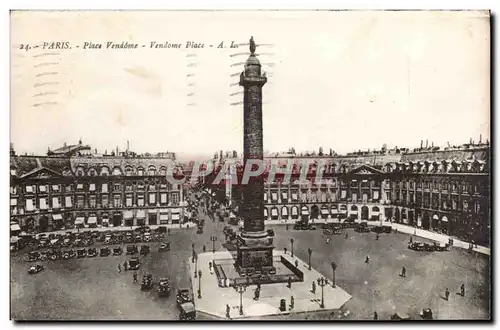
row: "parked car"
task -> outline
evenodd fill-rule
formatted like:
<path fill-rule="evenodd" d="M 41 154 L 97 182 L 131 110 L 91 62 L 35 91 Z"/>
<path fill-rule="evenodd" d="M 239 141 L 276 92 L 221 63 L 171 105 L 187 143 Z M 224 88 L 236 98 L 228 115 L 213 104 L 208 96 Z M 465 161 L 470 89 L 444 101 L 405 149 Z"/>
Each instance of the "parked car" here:
<path fill-rule="evenodd" d="M 136 245 L 128 245 L 126 248 L 126 254 L 128 255 L 132 255 L 137 253 L 138 251 L 138 249 Z"/>
<path fill-rule="evenodd" d="M 143 276 L 141 284 L 141 290 L 148 290 L 152 288 L 153 287 L 153 283 L 152 274 L 148 273 Z"/>
<path fill-rule="evenodd" d="M 170 295 L 171 288 L 171 284 L 169 279 L 167 278 L 160 278 L 158 284 L 158 288 L 157 290 L 160 297 L 165 297 Z"/>
<path fill-rule="evenodd" d="M 196 319 L 196 310 L 194 304 L 191 302 L 187 302 L 182 304 L 179 306 L 180 311 L 179 316 L 179 320 L 184 321 L 191 321 Z"/>
<path fill-rule="evenodd" d="M 140 262 L 139 258 L 133 257 L 135 258 L 131 258 L 128 263 L 128 269 L 131 270 L 138 270 L 140 266 Z"/>
<path fill-rule="evenodd" d="M 150 251 L 150 250 L 149 246 L 145 245 L 142 245 L 140 250 L 140 254 L 143 255 L 147 255 Z"/>
<path fill-rule="evenodd" d="M 28 270 L 28 274 L 33 275 L 38 273 L 44 270 L 44 266 L 39 264 L 34 265 L 30 266 Z"/>
<path fill-rule="evenodd" d="M 370 228 L 368 227 L 368 223 L 366 222 L 362 222 L 356 227 L 355 231 L 358 232 L 370 232 Z"/>
<path fill-rule="evenodd" d="M 146 232 L 145 234 L 144 232 L 144 236 L 143 241 L 146 242 L 150 242 L 152 239 L 151 234 L 150 232 Z"/>
<path fill-rule="evenodd" d="M 170 249 L 170 242 L 164 242 L 166 243 L 162 243 L 159 248 L 159 252 L 163 252 L 171 250 Z"/>
<path fill-rule="evenodd" d="M 109 248 L 105 247 L 100 249 L 100 256 L 103 257 L 109 256 L 111 254 L 111 250 Z"/>
<path fill-rule="evenodd" d="M 76 256 L 76 252 L 74 250 L 70 249 L 71 250 L 66 250 L 62 252 L 62 258 L 65 259 L 65 260 L 74 258 Z"/>
<path fill-rule="evenodd" d="M 424 243 L 422 242 L 417 241 L 413 241 L 413 242 L 408 244 L 408 248 L 417 251 L 424 251 L 425 249 Z"/>
<path fill-rule="evenodd" d="M 437 251 L 449 251 L 450 249 L 450 245 L 449 243 L 439 242 L 434 242 L 434 250 Z"/>
<path fill-rule="evenodd" d="M 87 257 L 93 257 L 97 256 L 98 252 L 97 254 L 97 249 L 95 248 L 89 248 L 87 251 Z"/>
<path fill-rule="evenodd" d="M 25 258 L 26 261 L 31 262 L 39 260 L 41 255 L 40 252 L 36 251 L 31 251 L 33 252 L 29 252 Z"/>
<path fill-rule="evenodd" d="M 431 309 L 430 308 L 426 308 L 425 310 L 424 308 L 420 314 L 421 318 L 425 320 L 432 320 L 433 318 L 433 314 Z"/>
<path fill-rule="evenodd" d="M 77 252 L 77 258 L 83 258 L 87 256 L 87 251 L 84 249 L 78 249 Z"/>
<path fill-rule="evenodd" d="M 189 289 L 183 288 L 185 289 L 178 289 L 176 298 L 178 306 L 179 307 L 183 304 L 187 302 L 192 302 L 192 299 L 191 294 Z"/>
<path fill-rule="evenodd" d="M 122 255 L 123 251 L 124 250 L 120 247 L 114 247 L 113 250 L 113 255 L 115 256 Z"/>

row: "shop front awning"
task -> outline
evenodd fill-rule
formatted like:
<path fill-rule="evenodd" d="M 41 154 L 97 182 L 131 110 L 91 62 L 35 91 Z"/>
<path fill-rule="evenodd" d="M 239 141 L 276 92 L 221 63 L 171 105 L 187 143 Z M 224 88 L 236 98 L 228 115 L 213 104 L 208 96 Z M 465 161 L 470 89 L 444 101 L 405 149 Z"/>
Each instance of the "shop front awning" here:
<path fill-rule="evenodd" d="M 138 211 L 137 212 L 137 219 L 144 219 L 145 217 L 145 212 L 144 210 L 140 210 Z"/>
<path fill-rule="evenodd" d="M 273 208 L 272 210 L 271 208 L 271 215 L 274 216 L 278 216 L 278 210 Z"/>
<path fill-rule="evenodd" d="M 358 212 L 356 209 L 355 211 L 351 211 L 350 214 L 355 215 L 359 214 L 358 213 Z"/>
<path fill-rule="evenodd" d="M 301 212 L 302 215 L 309 215 L 309 210 L 307 209 L 302 209 Z"/>
<path fill-rule="evenodd" d="M 433 220 L 439 220 L 439 219 L 438 215 L 434 214 L 436 215 L 433 215 Z"/>
<path fill-rule="evenodd" d="M 172 220 L 180 220 L 180 214 L 172 214 Z"/>
<path fill-rule="evenodd" d="M 19 225 L 17 224 L 13 224 L 10 226 L 10 230 L 13 231 L 21 231 L 21 229 Z"/>
<path fill-rule="evenodd" d="M 97 222 L 97 217 L 95 216 L 90 216 L 88 219 L 88 224 L 96 224 Z"/>
<path fill-rule="evenodd" d="M 80 225 L 84 223 L 84 217 L 77 217 L 75 220 L 75 225 Z"/>
<path fill-rule="evenodd" d="M 282 215 L 284 216 L 288 216 L 288 210 L 285 206 L 283 209 L 282 207 Z"/>
<path fill-rule="evenodd" d="M 60 214 L 54 214 L 53 216 L 53 220 L 58 221 L 62 221 L 62 215 Z"/>
<path fill-rule="evenodd" d="M 340 211 L 347 211 L 347 209 L 346 205 L 341 205 L 340 207 Z"/>
<path fill-rule="evenodd" d="M 445 216 L 443 216 L 441 220 L 441 221 L 446 222 L 448 222 L 448 218 Z"/>
<path fill-rule="evenodd" d="M 328 215 L 329 213 L 328 209 L 321 209 L 321 214 L 324 215 Z"/>
<path fill-rule="evenodd" d="M 175 208 L 171 210 L 171 213 L 174 214 L 180 214 L 180 212 L 181 210 L 177 208 Z"/>
<path fill-rule="evenodd" d="M 298 215 L 298 211 L 297 208 L 292 208 L 292 215 Z"/>
<path fill-rule="evenodd" d="M 160 213 L 160 221 L 168 221 L 169 217 L 167 213 Z"/>
<path fill-rule="evenodd" d="M 126 220 L 132 219 L 133 218 L 133 214 L 132 211 L 125 211 L 124 214 L 123 218 Z"/>

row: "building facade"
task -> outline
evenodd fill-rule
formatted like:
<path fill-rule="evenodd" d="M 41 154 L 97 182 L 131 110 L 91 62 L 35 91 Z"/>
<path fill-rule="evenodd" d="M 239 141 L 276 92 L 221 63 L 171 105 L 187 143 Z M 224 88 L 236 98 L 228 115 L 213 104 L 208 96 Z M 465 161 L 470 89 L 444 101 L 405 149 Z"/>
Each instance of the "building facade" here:
<path fill-rule="evenodd" d="M 10 161 L 10 203 L 11 221 L 17 222 L 21 229 L 28 232 L 38 231 L 40 232 L 73 227 L 119 226 L 177 224 L 184 220 L 185 206 L 183 188 L 181 184 L 172 184 L 167 181 L 167 167 L 172 160 L 168 158 L 151 157 L 95 156 L 70 155 L 63 157 L 11 156 Z"/>
<path fill-rule="evenodd" d="M 440 232 L 469 241 L 473 240 L 479 244 L 489 245 L 491 231 L 489 145 L 482 144 L 455 150 L 421 150 L 399 154 L 397 158 L 390 154 L 388 158 L 380 155 L 353 158 L 341 156 L 332 157 L 310 158 L 307 180 L 301 183 L 298 179 L 301 168 L 293 168 L 291 183 L 283 184 L 279 176 L 272 182 L 265 182 L 265 216 L 267 220 L 293 221 L 303 219 L 314 221 L 328 219 L 383 220 L 388 220 L 428 230 Z M 315 179 L 318 164 L 324 163 L 323 181 L 318 183 Z M 232 185 L 231 196 L 237 205 L 239 198 L 237 185 Z M 236 160 L 234 167 L 241 172 L 243 166 Z"/>

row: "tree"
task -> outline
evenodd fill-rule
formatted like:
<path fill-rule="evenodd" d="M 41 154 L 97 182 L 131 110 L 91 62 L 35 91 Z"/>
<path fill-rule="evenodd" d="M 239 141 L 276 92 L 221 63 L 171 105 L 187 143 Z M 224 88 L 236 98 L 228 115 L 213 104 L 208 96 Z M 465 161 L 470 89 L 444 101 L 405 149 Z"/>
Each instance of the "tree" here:
<path fill-rule="evenodd" d="M 319 147 L 319 156 L 323 156 L 323 147 Z"/>

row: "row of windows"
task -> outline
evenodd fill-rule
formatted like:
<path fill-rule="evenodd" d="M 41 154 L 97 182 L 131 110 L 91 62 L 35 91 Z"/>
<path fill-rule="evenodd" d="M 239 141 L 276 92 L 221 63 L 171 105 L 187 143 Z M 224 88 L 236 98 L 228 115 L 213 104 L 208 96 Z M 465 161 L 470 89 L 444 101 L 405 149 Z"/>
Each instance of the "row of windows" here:
<path fill-rule="evenodd" d="M 482 188 L 480 184 L 473 184 L 469 183 L 460 185 L 456 182 L 448 183 L 441 183 L 434 181 L 435 182 L 423 181 L 425 182 L 419 181 L 415 182 L 414 180 L 409 182 L 400 182 L 395 185 L 401 189 L 428 189 L 448 191 L 448 190 L 452 191 L 456 191 L 469 192 L 479 193 Z"/>
<path fill-rule="evenodd" d="M 295 191 L 291 193 L 290 197 L 291 202 L 306 201 L 312 201 L 310 200 L 318 201 L 322 201 L 326 202 L 329 197 L 335 199 L 336 195 L 334 194 L 329 196 L 325 193 L 318 195 L 317 194 L 309 195 L 305 193 L 299 193 Z M 380 199 L 380 192 L 377 190 L 371 192 L 371 199 L 370 194 L 366 193 L 361 194 L 361 200 L 366 202 L 370 199 L 376 200 Z M 279 201 L 278 197 L 278 193 L 274 192 L 269 195 L 266 191 L 264 194 L 264 200 L 267 201 L 275 202 Z M 287 192 L 281 192 L 281 201 L 285 202 L 289 200 L 289 196 Z M 347 190 L 341 190 L 340 196 L 340 200 L 347 199 Z M 351 193 L 351 198 L 354 202 L 358 200 L 358 193 Z"/>
<path fill-rule="evenodd" d="M 133 183 L 129 182 L 124 184 L 118 183 L 112 184 L 104 183 L 100 185 L 93 183 L 79 183 L 75 185 L 72 184 L 68 185 L 26 185 L 23 190 L 27 193 L 46 193 L 50 191 L 53 192 L 63 192 L 82 191 L 86 190 L 91 191 L 100 191 L 104 193 L 109 192 L 111 187 L 114 191 L 121 191 L 124 187 L 125 191 L 144 190 L 147 188 L 148 190 L 165 189 L 173 188 L 175 190 L 180 189 L 180 185 L 173 185 L 165 183 L 157 184 L 144 184 L 143 182 Z M 11 187 L 11 194 L 17 194 L 17 187 Z"/>
<path fill-rule="evenodd" d="M 435 197 L 432 198 L 428 197 L 414 196 L 412 193 L 408 198 L 404 198 L 402 201 L 406 204 L 414 203 L 417 205 L 421 205 L 425 208 L 460 211 L 468 212 L 472 212 L 479 213 L 482 209 L 481 202 L 477 201 L 473 203 L 467 200 L 463 200 L 460 204 L 458 197 L 447 198 L 441 199 L 441 204 L 439 203 L 439 199 Z M 399 202 L 399 197 L 397 194 L 396 198 Z"/>
<path fill-rule="evenodd" d="M 137 168 L 135 172 L 132 167 L 126 167 L 124 173 L 120 168 L 116 167 L 111 171 L 111 175 L 116 176 L 120 176 L 124 174 L 127 176 L 137 175 L 135 176 L 157 176 L 155 175 L 166 176 L 167 174 L 167 169 L 163 166 L 158 172 L 155 167 L 150 167 L 146 172 L 146 169 L 142 167 Z M 102 167 L 99 172 L 94 168 L 90 168 L 87 172 L 87 176 L 96 176 L 100 175 L 102 176 L 106 176 L 110 175 L 110 169 L 107 167 Z M 85 168 L 78 166 L 75 171 L 76 176 L 86 176 Z"/>
<path fill-rule="evenodd" d="M 134 206 L 134 201 L 136 206 L 145 206 L 147 196 L 147 204 L 154 207 L 158 202 L 161 205 L 167 205 L 169 202 L 167 193 L 159 193 L 159 201 L 157 198 L 157 194 L 153 193 L 147 194 L 136 194 L 135 200 L 133 194 L 126 194 L 124 199 L 121 195 L 112 195 L 112 201 L 109 200 L 109 195 L 103 195 L 99 196 L 93 195 L 88 195 L 88 208 L 98 207 L 98 201 L 100 201 L 99 206 L 106 207 L 123 207 L 121 206 L 130 207 Z M 26 211 L 35 211 L 36 209 L 45 210 L 51 208 L 68 208 L 72 207 L 83 208 L 85 207 L 85 196 L 81 195 L 77 195 L 74 200 L 73 196 L 57 197 L 53 197 L 49 200 L 46 196 L 38 199 L 32 198 L 25 199 L 25 207 Z M 179 193 L 171 193 L 171 203 L 175 205 L 179 203 Z M 17 206 L 17 199 L 13 198 L 11 201 L 11 206 Z"/>

